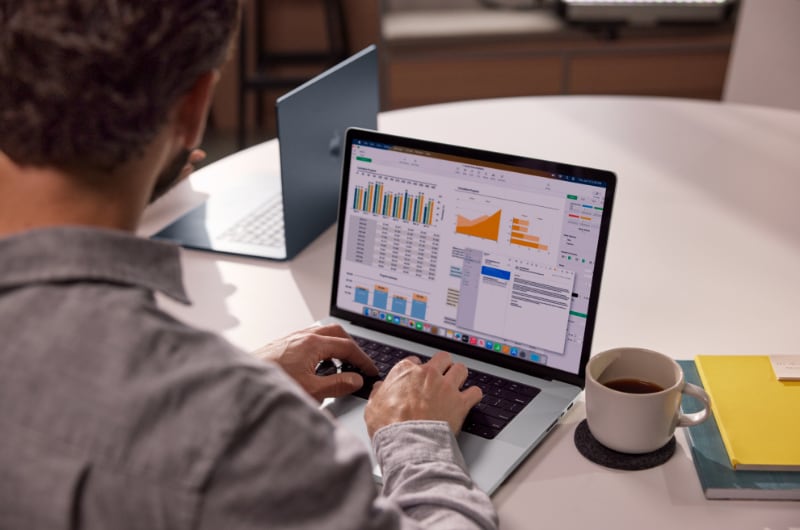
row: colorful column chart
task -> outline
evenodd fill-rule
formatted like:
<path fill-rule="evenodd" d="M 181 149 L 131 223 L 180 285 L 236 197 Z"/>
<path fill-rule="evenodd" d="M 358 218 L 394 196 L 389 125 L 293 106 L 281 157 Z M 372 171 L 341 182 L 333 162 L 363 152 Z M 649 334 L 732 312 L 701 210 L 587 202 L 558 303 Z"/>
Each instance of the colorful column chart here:
<path fill-rule="evenodd" d="M 413 194 L 406 190 L 402 192 L 391 192 L 384 190 L 384 183 L 372 182 L 365 187 L 361 186 L 356 187 L 353 203 L 353 209 L 400 220 L 404 220 L 428 226 L 432 224 L 435 202 L 432 198 L 426 199 L 423 192 Z"/>
<path fill-rule="evenodd" d="M 378 309 L 387 310 L 398 315 L 405 315 L 417 320 L 425 320 L 426 316 L 428 299 L 427 295 L 416 293 L 412 293 L 410 297 L 406 294 L 398 294 L 390 291 L 389 287 L 377 284 L 373 286 L 372 295 L 372 306 Z M 361 304 L 369 305 L 369 291 L 366 287 L 360 286 L 356 286 L 354 296 L 354 301 Z M 409 312 L 409 297 L 411 302 Z"/>

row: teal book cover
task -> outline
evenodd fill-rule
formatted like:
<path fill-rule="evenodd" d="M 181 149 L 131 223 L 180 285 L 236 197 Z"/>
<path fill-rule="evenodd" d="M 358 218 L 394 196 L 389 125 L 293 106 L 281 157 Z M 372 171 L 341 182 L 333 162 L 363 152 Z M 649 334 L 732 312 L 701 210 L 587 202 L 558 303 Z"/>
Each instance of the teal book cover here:
<path fill-rule="evenodd" d="M 691 448 L 693 461 L 705 496 L 709 499 L 792 500 L 800 500 L 800 472 L 784 471 L 737 471 L 732 468 L 715 419 L 712 415 L 708 420 L 698 425 L 686 428 L 687 440 Z M 686 381 L 702 387 L 694 361 L 678 361 L 684 372 Z M 699 409 L 698 402 L 684 395 L 681 406 L 685 412 L 693 412 Z"/>

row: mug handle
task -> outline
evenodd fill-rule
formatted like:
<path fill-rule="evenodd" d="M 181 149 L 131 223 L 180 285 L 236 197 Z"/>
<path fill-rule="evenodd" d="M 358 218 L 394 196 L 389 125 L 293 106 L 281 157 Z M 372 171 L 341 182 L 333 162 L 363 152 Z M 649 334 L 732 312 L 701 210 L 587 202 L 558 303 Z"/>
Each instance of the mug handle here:
<path fill-rule="evenodd" d="M 693 426 L 702 423 L 709 417 L 710 405 L 710 400 L 708 395 L 703 388 L 690 383 L 686 383 L 681 391 L 703 403 L 703 409 L 697 412 L 686 414 L 679 411 L 677 427 Z"/>

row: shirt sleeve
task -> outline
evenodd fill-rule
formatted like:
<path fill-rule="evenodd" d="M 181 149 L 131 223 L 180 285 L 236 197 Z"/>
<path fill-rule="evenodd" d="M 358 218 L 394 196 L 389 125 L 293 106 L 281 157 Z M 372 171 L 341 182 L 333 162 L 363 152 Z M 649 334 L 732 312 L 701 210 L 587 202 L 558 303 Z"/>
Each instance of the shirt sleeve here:
<path fill-rule="evenodd" d="M 372 465 L 368 450 L 359 440 L 338 426 L 278 370 L 272 370 L 269 384 L 251 385 L 250 391 L 237 391 L 238 417 L 230 426 L 229 442 L 219 457 L 203 491 L 196 527 L 203 530 L 284 528 L 301 529 L 335 528 L 339 529 L 496 528 L 496 514 L 489 498 L 475 487 L 466 472 L 454 438 L 444 424 L 433 422 L 411 422 L 383 428 L 375 435 L 375 446 L 384 470 L 384 493 L 380 492 L 372 476 Z"/>
<path fill-rule="evenodd" d="M 393 501 L 407 516 L 423 524 L 425 528 L 493 529 L 497 527 L 497 515 L 489 497 L 475 486 L 468 473 L 456 440 L 445 422 L 418 421 L 393 424 L 379 430 L 373 437 L 373 443 L 383 476 L 383 494 Z"/>

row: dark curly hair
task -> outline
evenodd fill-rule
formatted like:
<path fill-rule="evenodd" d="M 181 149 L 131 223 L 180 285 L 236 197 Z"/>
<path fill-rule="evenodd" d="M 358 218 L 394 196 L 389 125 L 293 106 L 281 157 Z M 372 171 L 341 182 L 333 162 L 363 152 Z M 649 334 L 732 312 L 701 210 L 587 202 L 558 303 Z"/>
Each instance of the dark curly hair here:
<path fill-rule="evenodd" d="M 239 20 L 240 0 L 0 0 L 0 150 L 20 165 L 46 166 L 110 171 L 139 153 L 152 140 L 166 120 L 168 111 L 202 74 L 220 65 L 226 57 Z"/>

